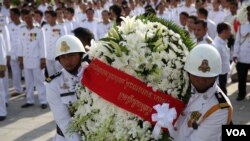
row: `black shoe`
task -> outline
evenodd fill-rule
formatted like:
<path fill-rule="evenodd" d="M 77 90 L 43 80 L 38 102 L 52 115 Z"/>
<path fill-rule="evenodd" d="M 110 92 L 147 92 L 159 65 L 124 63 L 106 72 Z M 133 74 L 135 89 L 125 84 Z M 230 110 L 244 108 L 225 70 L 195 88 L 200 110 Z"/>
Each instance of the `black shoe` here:
<path fill-rule="evenodd" d="M 33 106 L 34 106 L 34 104 L 26 103 L 20 107 L 23 108 L 27 108 Z"/>
<path fill-rule="evenodd" d="M 0 121 L 2 121 L 6 119 L 6 116 L 0 116 Z"/>
<path fill-rule="evenodd" d="M 18 96 L 22 94 L 20 93 L 12 93 L 11 96 L 12 97 Z"/>
<path fill-rule="evenodd" d="M 41 104 L 41 108 L 44 109 L 48 108 L 47 107 L 47 104 Z"/>
<path fill-rule="evenodd" d="M 245 97 L 239 97 L 239 95 L 236 99 L 236 101 L 241 101 L 245 99 Z"/>

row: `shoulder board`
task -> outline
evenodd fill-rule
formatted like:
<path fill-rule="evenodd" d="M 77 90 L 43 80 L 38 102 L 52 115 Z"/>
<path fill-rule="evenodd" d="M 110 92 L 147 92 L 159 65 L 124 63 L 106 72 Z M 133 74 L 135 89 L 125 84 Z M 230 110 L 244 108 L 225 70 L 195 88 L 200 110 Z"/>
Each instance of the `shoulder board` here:
<path fill-rule="evenodd" d="M 211 44 L 212 42 L 213 41 L 209 38 L 207 38 L 205 39 L 208 44 Z"/>
<path fill-rule="evenodd" d="M 45 80 L 48 84 L 49 83 L 55 78 L 61 75 L 62 73 L 63 72 L 58 72 L 56 73 L 51 76 L 46 78 Z"/>
<path fill-rule="evenodd" d="M 216 97 L 219 103 L 219 105 L 221 109 L 227 108 L 231 107 L 230 106 L 222 93 L 223 92 L 217 91 L 215 94 Z"/>

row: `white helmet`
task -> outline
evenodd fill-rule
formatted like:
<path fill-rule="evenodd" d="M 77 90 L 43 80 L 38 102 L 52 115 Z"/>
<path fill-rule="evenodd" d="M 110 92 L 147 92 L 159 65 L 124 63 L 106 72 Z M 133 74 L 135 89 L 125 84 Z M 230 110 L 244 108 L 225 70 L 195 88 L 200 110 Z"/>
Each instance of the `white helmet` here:
<path fill-rule="evenodd" d="M 199 44 L 192 49 L 187 57 L 187 59 L 184 68 L 186 71 L 193 75 L 203 77 L 213 77 L 217 76 L 221 73 L 222 65 L 221 57 L 219 53 L 216 48 L 208 44 Z"/>
<path fill-rule="evenodd" d="M 55 59 L 57 60 L 58 57 L 65 54 L 79 52 L 85 53 L 85 51 L 84 47 L 82 43 L 78 38 L 73 35 L 65 35 L 61 37 L 56 41 L 56 52 Z"/>

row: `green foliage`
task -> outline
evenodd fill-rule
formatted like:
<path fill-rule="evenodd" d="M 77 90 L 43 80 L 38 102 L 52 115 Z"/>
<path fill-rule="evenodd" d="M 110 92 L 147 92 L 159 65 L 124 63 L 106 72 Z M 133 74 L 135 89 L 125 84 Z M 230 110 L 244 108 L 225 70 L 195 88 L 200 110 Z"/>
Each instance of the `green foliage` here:
<path fill-rule="evenodd" d="M 158 22 L 164 25 L 170 29 L 174 31 L 174 32 L 179 34 L 183 40 L 183 42 L 187 47 L 190 51 L 194 46 L 195 44 L 191 38 L 187 33 L 185 30 L 184 30 L 179 26 L 171 21 L 168 21 L 162 18 L 159 18 L 154 15 L 149 15 L 147 16 L 141 15 L 136 18 L 140 19 L 142 19 L 140 20 L 147 22 L 145 21 Z"/>

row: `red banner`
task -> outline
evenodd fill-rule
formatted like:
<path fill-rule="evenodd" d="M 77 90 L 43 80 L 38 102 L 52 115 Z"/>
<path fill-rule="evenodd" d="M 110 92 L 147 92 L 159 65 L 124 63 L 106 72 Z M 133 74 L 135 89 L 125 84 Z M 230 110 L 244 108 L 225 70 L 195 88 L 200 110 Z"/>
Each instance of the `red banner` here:
<path fill-rule="evenodd" d="M 183 111 L 184 107 L 184 103 L 177 99 L 172 97 L 167 94 L 162 93 L 158 91 L 154 92 L 151 87 L 147 87 L 147 85 L 134 77 L 116 69 L 96 59 L 94 59 L 90 64 L 88 68 L 84 72 L 83 78 L 82 80 L 82 84 L 101 97 L 106 100 L 123 109 L 141 117 L 142 118 L 152 123 L 151 115 L 157 112 L 153 108 L 156 104 L 169 103 L 170 107 L 175 107 L 177 113 L 177 117 Z"/>

